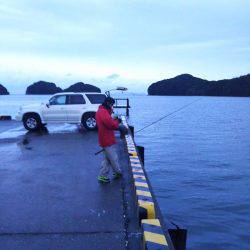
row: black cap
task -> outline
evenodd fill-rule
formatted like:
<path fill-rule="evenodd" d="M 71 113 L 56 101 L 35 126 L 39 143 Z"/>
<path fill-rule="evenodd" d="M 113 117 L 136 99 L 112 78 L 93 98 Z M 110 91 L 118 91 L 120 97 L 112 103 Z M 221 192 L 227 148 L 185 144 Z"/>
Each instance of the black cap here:
<path fill-rule="evenodd" d="M 104 107 L 106 105 L 110 106 L 115 104 L 115 100 L 111 97 L 107 96 L 109 97 L 106 97 L 103 103 Z"/>
<path fill-rule="evenodd" d="M 115 101 L 112 97 L 108 96 L 107 96 L 104 101 L 102 105 L 103 106 L 107 109 L 110 110 L 112 105 L 116 104 L 115 103 Z"/>

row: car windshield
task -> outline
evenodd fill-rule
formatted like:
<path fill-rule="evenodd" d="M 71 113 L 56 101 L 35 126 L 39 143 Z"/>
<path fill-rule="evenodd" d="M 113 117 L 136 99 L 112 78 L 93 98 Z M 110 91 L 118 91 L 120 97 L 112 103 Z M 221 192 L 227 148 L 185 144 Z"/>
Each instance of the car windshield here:
<path fill-rule="evenodd" d="M 86 94 L 86 95 L 92 104 L 102 104 L 104 101 L 106 97 L 104 94 Z"/>

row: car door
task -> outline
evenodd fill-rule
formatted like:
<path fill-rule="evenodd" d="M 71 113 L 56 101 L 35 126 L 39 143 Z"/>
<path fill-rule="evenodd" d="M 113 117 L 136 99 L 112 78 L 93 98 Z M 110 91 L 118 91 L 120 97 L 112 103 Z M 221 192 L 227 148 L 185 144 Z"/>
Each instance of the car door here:
<path fill-rule="evenodd" d="M 67 122 L 67 112 L 66 108 L 67 100 L 67 96 L 65 95 L 58 95 L 54 96 L 50 99 L 49 104 L 45 105 L 43 111 L 42 111 L 45 122 Z"/>
<path fill-rule="evenodd" d="M 68 103 L 66 108 L 67 110 L 68 122 L 73 123 L 77 123 L 81 121 L 82 114 L 86 111 L 86 102 L 82 94 L 69 94 L 67 103 Z"/>

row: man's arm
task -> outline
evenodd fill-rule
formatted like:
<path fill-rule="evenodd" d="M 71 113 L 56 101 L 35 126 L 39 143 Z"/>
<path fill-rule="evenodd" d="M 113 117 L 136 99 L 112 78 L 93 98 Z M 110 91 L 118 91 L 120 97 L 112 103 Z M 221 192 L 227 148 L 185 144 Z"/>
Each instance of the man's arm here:
<path fill-rule="evenodd" d="M 102 116 L 102 121 L 105 127 L 111 130 L 118 130 L 119 125 L 119 121 L 114 119 L 113 120 L 111 116 L 108 112 L 108 111 L 104 113 L 106 114 Z"/>

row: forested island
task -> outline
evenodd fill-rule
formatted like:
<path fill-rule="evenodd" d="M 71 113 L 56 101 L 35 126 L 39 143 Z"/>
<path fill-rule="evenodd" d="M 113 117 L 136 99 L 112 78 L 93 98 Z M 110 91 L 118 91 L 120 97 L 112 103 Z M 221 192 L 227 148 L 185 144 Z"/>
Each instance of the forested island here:
<path fill-rule="evenodd" d="M 9 95 L 9 93 L 7 89 L 2 85 L 0 83 L 0 95 Z"/>
<path fill-rule="evenodd" d="M 101 92 L 101 90 L 95 86 L 89 84 L 85 84 L 81 82 L 76 83 L 65 89 L 64 90 L 59 87 L 54 83 L 43 81 L 38 81 L 27 87 L 26 92 L 27 95 L 48 95 L 63 92 Z"/>
<path fill-rule="evenodd" d="M 239 96 L 246 97 L 250 96 L 250 74 L 242 76 L 237 78 L 229 79 L 214 81 L 210 81 L 195 77 L 189 74 L 183 74 L 173 78 L 162 80 L 154 83 L 149 86 L 148 91 L 148 95 L 152 95 L 183 96 Z"/>
<path fill-rule="evenodd" d="M 100 94 L 101 90 L 101 89 L 95 86 L 89 84 L 85 84 L 82 82 L 78 82 L 63 90 L 63 92 L 99 92 Z"/>
<path fill-rule="evenodd" d="M 250 74 L 231 79 L 227 79 L 215 81 L 211 81 L 195 77 L 189 74 L 182 74 L 170 79 L 166 79 L 153 83 L 149 86 L 147 91 L 148 95 L 171 96 L 229 96 L 250 97 Z M 39 81 L 34 83 L 27 87 L 26 92 L 27 95 L 49 95 L 57 93 L 66 92 L 101 92 L 101 89 L 93 85 L 87 84 L 80 82 L 74 84 L 65 89 L 58 87 L 55 83 L 43 81 Z M 0 95 L 9 95 L 8 90 L 4 86 L 0 84 Z"/>
<path fill-rule="evenodd" d="M 26 92 L 27 95 L 46 95 L 58 93 L 63 91 L 62 90 L 59 86 L 58 88 L 55 83 L 43 81 L 38 81 L 27 87 Z"/>

